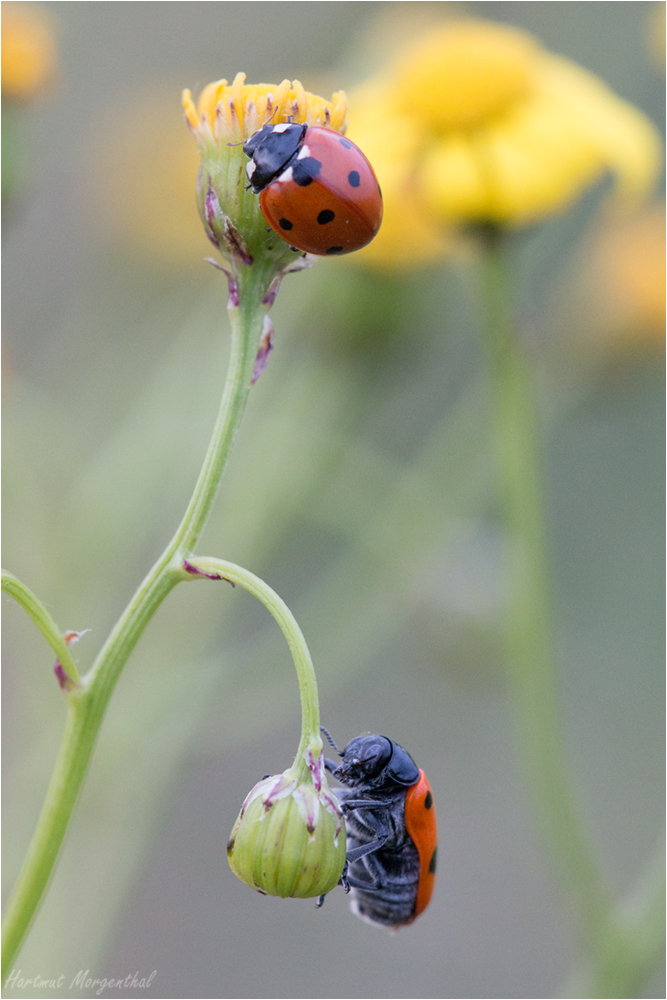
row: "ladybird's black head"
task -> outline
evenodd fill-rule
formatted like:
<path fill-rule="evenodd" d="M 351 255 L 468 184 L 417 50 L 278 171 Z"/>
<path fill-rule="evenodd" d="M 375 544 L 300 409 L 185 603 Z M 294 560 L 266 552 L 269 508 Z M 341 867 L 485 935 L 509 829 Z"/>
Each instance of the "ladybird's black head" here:
<path fill-rule="evenodd" d="M 265 125 L 243 144 L 243 151 L 251 159 L 246 168 L 248 179 L 254 192 L 258 193 L 280 174 L 292 158 L 296 156 L 303 142 L 308 126 L 304 124 L 297 124 L 290 121 L 275 125 L 269 124 Z"/>
<path fill-rule="evenodd" d="M 369 735 L 358 737 L 350 741 L 341 753 L 343 761 L 334 772 L 334 777 L 349 787 L 364 785 L 374 788 L 402 786 L 406 787 L 414 784 L 419 778 L 419 770 L 410 756 L 405 750 L 393 741 L 381 735 Z"/>

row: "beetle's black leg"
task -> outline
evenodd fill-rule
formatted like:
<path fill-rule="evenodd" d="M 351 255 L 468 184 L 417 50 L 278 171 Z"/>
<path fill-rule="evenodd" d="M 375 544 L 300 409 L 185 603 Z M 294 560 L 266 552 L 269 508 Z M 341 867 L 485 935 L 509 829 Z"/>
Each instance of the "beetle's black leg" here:
<path fill-rule="evenodd" d="M 363 799 L 347 798 L 342 801 L 341 805 L 344 812 L 359 808 L 378 809 L 387 808 L 391 808 L 393 804 L 391 801 L 382 801 L 375 799 Z"/>
<path fill-rule="evenodd" d="M 347 874 L 348 868 L 347 858 L 340 878 L 338 884 L 342 886 L 347 894 L 350 890 L 350 887 Z M 318 899 L 316 904 L 316 908 L 322 908 L 326 894 L 322 894 Z"/>
<path fill-rule="evenodd" d="M 331 773 L 334 773 L 338 766 L 338 764 L 334 761 L 325 757 L 324 762 L 325 769 Z"/>
<path fill-rule="evenodd" d="M 347 894 L 352 887 L 368 891 L 375 891 L 381 888 L 384 883 L 380 880 L 369 882 L 362 881 L 348 875 L 348 867 L 350 862 L 355 862 L 372 854 L 383 846 L 388 838 L 388 834 L 371 842 L 352 849 L 347 852 L 345 865 L 338 884 L 342 886 Z M 318 898 L 315 908 L 322 908 L 326 893 Z"/>
<path fill-rule="evenodd" d="M 374 882 L 370 882 L 357 879 L 353 877 L 349 877 L 347 881 L 349 887 L 347 891 L 351 888 L 356 888 L 368 892 L 377 891 L 384 887 L 384 883 L 380 881 Z"/>
<path fill-rule="evenodd" d="M 352 849 L 347 852 L 347 863 L 354 862 L 380 849 L 385 843 L 388 838 L 388 834 L 367 844 Z"/>

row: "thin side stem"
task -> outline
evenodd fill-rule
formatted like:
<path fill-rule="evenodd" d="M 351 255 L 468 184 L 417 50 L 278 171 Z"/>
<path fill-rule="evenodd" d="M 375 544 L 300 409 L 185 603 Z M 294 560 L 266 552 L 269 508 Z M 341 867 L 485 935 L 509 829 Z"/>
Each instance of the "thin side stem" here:
<path fill-rule="evenodd" d="M 186 513 L 175 535 L 137 590 L 109 637 L 91 670 L 81 681 L 80 686 L 67 693 L 68 714 L 64 737 L 41 813 L 3 923 L 3 978 L 7 975 L 38 908 L 52 875 L 70 819 L 84 780 L 107 704 L 122 670 L 140 637 L 159 606 L 176 584 L 183 580 L 183 562 L 199 539 L 212 505 L 247 402 L 266 309 L 262 302 L 272 276 L 256 266 L 245 268 L 238 278 L 238 305 L 229 309 L 232 327 L 232 347 L 228 372 L 218 417 L 201 472 Z"/>
<path fill-rule="evenodd" d="M 294 766 L 305 768 L 303 754 L 309 747 L 316 757 L 321 749 L 320 718 L 317 682 L 311 656 L 304 636 L 293 614 L 283 600 L 261 579 L 238 565 L 213 557 L 192 557 L 187 564 L 205 576 L 224 579 L 233 584 L 238 584 L 254 596 L 268 609 L 283 632 L 291 652 L 298 677 L 302 714 L 302 727 L 301 738 Z"/>
<path fill-rule="evenodd" d="M 46 639 L 70 681 L 74 684 L 79 684 L 81 679 L 76 665 L 63 634 L 46 608 L 31 590 L 11 573 L 2 570 L 2 590 L 11 596 L 26 612 Z"/>
<path fill-rule="evenodd" d="M 596 953 L 602 946 L 611 918 L 611 897 L 573 791 L 561 723 L 554 638 L 552 629 L 550 585 L 543 519 L 543 507 L 538 435 L 539 419 L 533 396 L 533 378 L 525 347 L 517 334 L 512 303 L 512 285 L 502 236 L 490 232 L 483 254 L 484 331 L 493 399 L 493 411 L 502 511 L 508 548 L 509 576 L 507 644 L 510 684 L 518 741 L 535 807 L 544 832 L 575 906 L 588 951 Z"/>

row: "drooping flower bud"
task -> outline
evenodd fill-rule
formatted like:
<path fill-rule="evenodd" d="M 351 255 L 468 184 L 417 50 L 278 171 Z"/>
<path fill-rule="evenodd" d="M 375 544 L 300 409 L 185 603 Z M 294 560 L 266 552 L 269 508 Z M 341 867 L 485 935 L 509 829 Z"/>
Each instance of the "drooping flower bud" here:
<path fill-rule="evenodd" d="M 304 755 L 308 770 L 298 761 L 283 773 L 265 778 L 252 789 L 245 801 L 232 831 L 227 850 L 230 867 L 238 877 L 259 892 L 282 897 L 315 897 L 325 894 L 337 885 L 344 867 L 346 855 L 346 840 L 343 817 L 337 801 L 326 780 L 322 752 L 315 757 L 309 748 Z"/>

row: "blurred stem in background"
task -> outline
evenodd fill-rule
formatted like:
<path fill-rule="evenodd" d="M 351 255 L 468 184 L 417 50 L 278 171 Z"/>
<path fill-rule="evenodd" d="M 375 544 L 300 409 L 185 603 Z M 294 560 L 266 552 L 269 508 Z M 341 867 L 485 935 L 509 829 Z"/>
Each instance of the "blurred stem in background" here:
<path fill-rule="evenodd" d="M 90 762 L 105 710 L 120 674 L 136 644 L 155 612 L 176 584 L 188 577 L 182 563 L 192 552 L 202 532 L 245 409 L 251 384 L 267 307 L 263 302 L 275 273 L 258 266 L 242 268 L 237 276 L 238 300 L 231 297 L 229 310 L 232 327 L 232 346 L 229 365 L 219 413 L 202 469 L 186 512 L 176 534 L 135 593 L 88 673 L 79 684 L 76 669 L 59 678 L 68 703 L 66 729 L 40 817 L 7 909 L 3 927 L 3 977 L 11 967 L 43 897 L 56 864 L 64 838 Z M 2 588 L 17 599 L 43 633 L 51 620 L 43 606 L 15 578 L 7 576 Z M 69 662 L 61 657 L 60 661 L 66 668 Z M 50 635 L 46 637 L 58 652 Z"/>
<path fill-rule="evenodd" d="M 664 931 L 664 869 L 652 863 L 646 885 L 625 914 L 615 911 L 611 890 L 602 871 L 571 781 L 560 715 L 555 641 L 553 632 L 548 557 L 545 533 L 539 441 L 539 413 L 535 401 L 532 365 L 514 317 L 514 286 L 508 238 L 498 226 L 484 229 L 481 258 L 483 326 L 492 399 L 502 518 L 506 534 L 509 579 L 507 598 L 507 658 L 509 670 L 509 691 L 514 713 L 517 741 L 542 831 L 576 911 L 584 947 L 591 970 L 586 987 L 568 995 L 583 997 L 637 997 L 657 958 Z"/>

